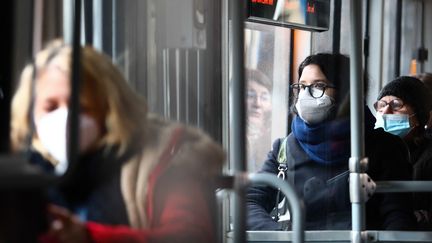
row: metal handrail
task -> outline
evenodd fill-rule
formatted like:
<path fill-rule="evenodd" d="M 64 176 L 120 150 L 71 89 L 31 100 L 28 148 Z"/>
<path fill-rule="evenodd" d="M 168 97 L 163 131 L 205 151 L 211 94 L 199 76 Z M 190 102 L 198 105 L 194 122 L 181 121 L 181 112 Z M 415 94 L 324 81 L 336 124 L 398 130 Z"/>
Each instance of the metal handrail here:
<path fill-rule="evenodd" d="M 384 242 L 388 243 L 395 242 L 432 243 L 432 232 L 428 231 L 386 231 L 368 230 L 364 232 L 368 242 Z M 320 242 L 325 243 L 351 243 L 351 230 L 317 230 L 315 231 L 305 231 L 305 235 L 304 242 L 312 242 L 316 243 Z M 248 231 L 247 234 L 248 242 L 261 242 L 263 243 L 285 242 L 293 240 L 293 233 L 285 231 Z M 228 237 L 232 237 L 232 234 L 228 234 Z"/>
<path fill-rule="evenodd" d="M 401 192 L 432 192 L 432 181 L 375 181 L 376 185 L 377 185 L 375 193 L 388 193 L 390 192 L 394 193 Z"/>
<path fill-rule="evenodd" d="M 304 241 L 305 219 L 305 215 L 302 202 L 291 184 L 287 183 L 273 174 L 267 173 L 252 174 L 246 173 L 238 173 L 233 176 L 231 175 L 224 175 L 217 179 L 217 188 L 234 189 L 241 201 L 245 201 L 245 189 L 251 185 L 262 184 L 276 188 L 279 188 L 286 197 L 288 205 L 291 210 L 290 213 L 292 216 L 293 228 L 292 235 L 292 242 L 300 243 Z M 234 225 L 233 239 L 235 243 L 242 243 L 246 241 L 246 230 L 244 225 Z M 245 221 L 245 214 L 243 219 L 236 219 L 241 221 Z M 240 206 L 245 209 L 245 204 Z M 242 242 L 238 239 L 245 239 Z"/>
<path fill-rule="evenodd" d="M 304 214 L 303 205 L 295 190 L 292 185 L 272 174 L 259 173 L 261 174 L 248 174 L 248 179 L 251 184 L 263 184 L 275 187 L 276 188 L 280 188 L 281 192 L 285 195 L 289 206 L 292 211 L 289 213 L 292 215 L 293 231 L 293 235 L 292 242 L 298 242 L 296 243 L 304 242 L 304 224 L 305 218 Z"/>
<path fill-rule="evenodd" d="M 350 60 L 350 115 L 351 135 L 350 182 L 350 196 L 352 208 L 352 225 L 351 242 L 356 243 L 364 242 L 360 233 L 365 230 L 365 204 L 361 201 L 352 199 L 360 198 L 360 187 L 355 187 L 355 182 L 359 179 L 360 175 L 363 172 L 359 161 L 365 157 L 364 130 L 364 107 L 363 102 L 364 94 L 363 83 L 361 79 L 362 62 L 361 58 L 362 48 L 361 36 L 362 28 L 362 6 L 360 0 L 351 0 L 350 3 Z"/>
<path fill-rule="evenodd" d="M 245 104 L 244 100 L 245 94 L 244 65 L 244 20 L 245 10 L 243 1 L 229 1 L 229 9 L 231 17 L 231 24 L 232 30 L 231 34 L 232 42 L 232 75 L 231 86 L 233 95 L 231 100 L 232 102 L 232 109 L 231 120 L 234 121 L 230 124 L 232 133 L 231 135 L 232 141 L 233 161 L 235 161 L 233 168 L 235 173 L 246 171 L 246 161 L 245 157 L 246 153 L 245 137 L 246 135 L 245 124 Z M 237 228 L 246 228 L 245 215 L 245 201 L 244 192 L 236 190 L 237 192 L 233 200 L 235 204 L 233 225 Z M 245 242 L 245 234 L 235 234 L 235 242 Z"/>

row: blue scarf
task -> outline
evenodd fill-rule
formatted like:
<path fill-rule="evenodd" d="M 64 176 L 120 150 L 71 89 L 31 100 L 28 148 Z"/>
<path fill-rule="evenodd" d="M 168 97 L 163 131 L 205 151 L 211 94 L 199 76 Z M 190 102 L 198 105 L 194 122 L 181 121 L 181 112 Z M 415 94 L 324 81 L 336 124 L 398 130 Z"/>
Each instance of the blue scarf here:
<path fill-rule="evenodd" d="M 333 164 L 346 163 L 350 156 L 350 120 L 347 118 L 328 121 L 315 125 L 310 125 L 304 122 L 300 117 L 296 116 L 293 120 L 292 125 L 292 132 L 302 148 L 311 159 L 317 163 L 329 165 Z M 365 111 L 365 131 L 368 132 L 373 130 L 375 119 L 370 111 L 366 106 Z"/>

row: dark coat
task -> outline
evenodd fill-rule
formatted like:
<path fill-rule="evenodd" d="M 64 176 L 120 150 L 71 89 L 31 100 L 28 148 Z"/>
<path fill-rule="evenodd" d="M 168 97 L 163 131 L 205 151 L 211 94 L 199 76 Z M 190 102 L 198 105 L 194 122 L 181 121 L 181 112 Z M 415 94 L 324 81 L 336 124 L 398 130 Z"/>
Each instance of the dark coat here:
<path fill-rule="evenodd" d="M 348 178 L 348 163 L 336 165 L 325 165 L 312 161 L 300 146 L 293 134 L 289 134 L 288 139 L 287 159 L 294 162 L 288 162 L 288 172 L 286 176 L 295 176 L 287 180 L 293 182 L 298 195 L 303 199 L 306 211 L 306 229 L 311 230 L 322 229 L 351 229 L 351 207 L 349 199 Z M 412 170 L 409 162 L 408 151 L 402 140 L 379 129 L 366 133 L 366 154 L 369 159 L 368 175 L 375 181 L 386 180 L 410 180 Z M 395 230 L 412 229 L 415 223 L 412 211 L 411 198 L 410 194 L 391 193 L 393 194 L 375 194 L 366 204 L 367 229 L 382 229 Z M 249 230 L 282 230 L 280 226 L 270 217 L 269 213 L 275 205 L 277 190 L 267 186 L 256 186 L 248 189 L 247 194 L 247 201 L 248 217 L 247 224 Z M 272 151 L 268 152 L 268 157 L 260 172 L 278 174 L 278 165 L 277 158 L 281 142 L 279 138 L 274 142 Z"/>
<path fill-rule="evenodd" d="M 410 145 L 411 160 L 413 164 L 413 179 L 416 180 L 426 181 L 427 180 L 432 180 L 432 140 L 429 138 L 424 140 L 421 144 L 416 146 L 412 144 Z M 415 213 L 419 216 L 418 220 L 422 228 L 428 230 L 432 229 L 432 224 L 431 220 L 432 212 L 432 193 L 414 193 L 414 207 L 416 211 L 421 210 L 428 215 L 421 214 Z"/>

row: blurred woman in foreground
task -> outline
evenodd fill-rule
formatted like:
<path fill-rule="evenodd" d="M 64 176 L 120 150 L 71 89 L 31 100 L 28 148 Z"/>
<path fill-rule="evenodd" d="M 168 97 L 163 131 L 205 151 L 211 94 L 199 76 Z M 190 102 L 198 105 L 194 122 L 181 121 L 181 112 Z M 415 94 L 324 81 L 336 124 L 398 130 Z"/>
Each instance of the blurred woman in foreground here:
<path fill-rule="evenodd" d="M 49 212 L 54 219 L 48 233 L 42 237 L 42 241 L 83 242 L 214 242 L 216 238 L 212 213 L 215 212 L 212 178 L 220 171 L 224 158 L 221 147 L 200 131 L 180 124 L 171 123 L 147 114 L 145 101 L 129 87 L 120 72 L 112 63 L 109 58 L 90 47 L 82 47 L 81 52 L 81 76 L 79 130 L 79 161 L 73 173 L 72 180 L 57 189 L 55 201 L 68 208 L 49 206 Z M 70 87 L 71 47 L 55 41 L 49 47 L 37 54 L 34 65 L 26 67 L 22 74 L 21 81 L 13 101 L 12 114 L 12 140 L 14 149 L 18 151 L 26 148 L 33 123 L 35 128 L 31 141 L 31 146 L 38 159 L 32 159 L 47 170 L 60 175 L 67 169 L 68 110 L 71 91 Z"/>

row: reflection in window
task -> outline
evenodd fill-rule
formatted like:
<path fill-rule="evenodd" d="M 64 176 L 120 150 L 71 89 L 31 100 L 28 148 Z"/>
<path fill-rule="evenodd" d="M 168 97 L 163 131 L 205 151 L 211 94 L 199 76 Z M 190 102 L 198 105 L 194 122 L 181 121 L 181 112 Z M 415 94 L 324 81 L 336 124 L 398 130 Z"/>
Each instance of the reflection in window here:
<path fill-rule="evenodd" d="M 248 69 L 246 73 L 247 82 L 246 86 L 247 90 L 246 94 L 247 96 L 247 134 L 248 156 L 248 168 L 254 171 L 258 170 L 262 161 L 264 161 L 266 153 L 268 149 L 267 145 L 271 144 L 271 122 L 272 102 L 271 98 L 272 84 L 266 75 L 256 69 Z"/>
<path fill-rule="evenodd" d="M 247 23 L 245 34 L 246 60 L 246 87 L 247 129 L 246 133 L 248 170 L 252 172 L 258 171 L 261 167 L 266 158 L 267 154 L 271 149 L 272 141 L 278 138 L 286 135 L 286 129 L 288 106 L 288 78 L 289 74 L 288 65 L 290 33 L 289 29 L 253 23 Z"/>

